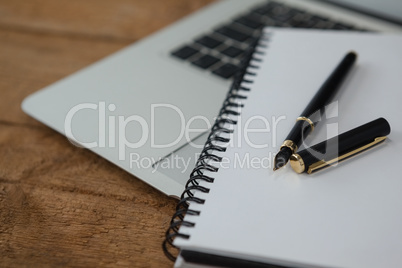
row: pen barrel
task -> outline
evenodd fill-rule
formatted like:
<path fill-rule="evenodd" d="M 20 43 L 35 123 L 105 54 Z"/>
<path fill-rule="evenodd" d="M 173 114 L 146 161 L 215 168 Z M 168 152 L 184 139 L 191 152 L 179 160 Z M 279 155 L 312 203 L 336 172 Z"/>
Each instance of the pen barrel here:
<path fill-rule="evenodd" d="M 322 113 L 325 106 L 330 103 L 340 87 L 354 63 L 357 57 L 356 53 L 350 52 L 344 56 L 344 57 L 331 74 L 322 85 L 306 107 L 302 113 L 301 116 L 309 117 L 310 116 L 318 111 Z"/>
<path fill-rule="evenodd" d="M 332 164 L 331 160 L 336 160 L 332 163 L 338 163 L 339 157 L 348 155 L 347 154 L 365 146 L 373 142 L 377 138 L 387 136 L 390 132 L 390 124 L 383 118 L 379 118 L 370 122 L 343 133 L 338 136 L 332 138 L 312 146 L 297 153 L 297 154 L 302 160 L 304 164 L 304 171 L 308 171 L 310 167 L 320 161 L 324 161 L 328 165 Z M 343 161 L 349 157 L 345 157 Z"/>
<path fill-rule="evenodd" d="M 320 118 L 324 111 L 325 106 L 330 103 L 340 87 L 347 74 L 353 65 L 357 57 L 356 53 L 352 52 L 348 52 L 335 69 L 322 85 L 306 107 L 299 118 L 304 117 L 305 119 L 296 122 L 296 123 L 288 135 L 286 140 L 290 140 L 294 142 L 299 147 L 304 137 L 305 137 L 312 131 L 314 127 L 318 122 Z"/>

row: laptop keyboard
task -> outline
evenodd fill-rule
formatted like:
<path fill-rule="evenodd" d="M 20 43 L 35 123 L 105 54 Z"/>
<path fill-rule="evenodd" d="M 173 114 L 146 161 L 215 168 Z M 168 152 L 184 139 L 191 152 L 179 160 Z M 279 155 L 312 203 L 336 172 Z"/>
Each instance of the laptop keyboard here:
<path fill-rule="evenodd" d="M 181 60 L 188 62 L 202 70 L 208 71 L 224 79 L 230 79 L 237 71 L 243 54 L 247 48 L 260 34 L 264 26 L 304 28 L 330 29 L 349 30 L 360 30 L 350 25 L 319 16 L 303 10 L 297 9 L 274 1 L 270 1 L 252 9 L 246 13 L 237 17 L 227 24 L 219 26 L 208 33 L 196 39 L 189 44 L 185 44 L 171 52 L 171 55 Z"/>

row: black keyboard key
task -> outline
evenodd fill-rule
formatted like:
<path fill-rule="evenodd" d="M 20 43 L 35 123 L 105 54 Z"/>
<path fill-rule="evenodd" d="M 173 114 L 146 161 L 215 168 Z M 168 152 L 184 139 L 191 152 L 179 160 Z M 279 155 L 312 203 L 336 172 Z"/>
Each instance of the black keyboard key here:
<path fill-rule="evenodd" d="M 307 13 L 303 12 L 303 13 L 296 14 L 290 21 L 287 22 L 292 26 L 296 26 L 301 23 L 308 21 L 311 17 L 311 15 Z"/>
<path fill-rule="evenodd" d="M 313 19 L 319 21 L 328 21 L 328 19 L 317 15 L 313 15 L 312 18 Z"/>
<path fill-rule="evenodd" d="M 249 16 L 247 17 L 242 17 L 234 20 L 234 21 L 247 27 L 253 29 L 259 29 L 263 27 L 264 25 L 264 24 L 256 20 L 250 19 Z"/>
<path fill-rule="evenodd" d="M 202 56 L 191 63 L 201 68 L 206 69 L 215 64 L 219 62 L 219 59 L 213 56 L 209 55 L 204 55 Z"/>
<path fill-rule="evenodd" d="M 228 26 L 224 26 L 215 30 L 216 32 L 221 34 L 225 36 L 240 42 L 243 42 L 247 40 L 251 37 L 250 35 L 239 31 Z"/>
<path fill-rule="evenodd" d="M 331 29 L 334 27 L 335 23 L 329 19 L 314 15 L 310 15 L 310 14 L 305 13 L 303 14 L 299 14 L 297 15 L 289 22 L 292 26 L 300 28 L 310 28 L 327 29 Z"/>
<path fill-rule="evenodd" d="M 337 23 L 331 28 L 341 30 L 350 30 L 355 28 L 351 25 L 349 25 L 341 23 Z"/>
<path fill-rule="evenodd" d="M 264 23 L 264 22 L 266 18 L 262 16 L 254 14 L 255 13 L 251 13 L 244 15 L 238 18 L 245 18 L 245 19 L 259 22 Z"/>
<path fill-rule="evenodd" d="M 277 22 L 284 23 L 291 19 L 292 18 L 296 15 L 297 15 L 297 13 L 290 11 L 289 12 L 276 14 L 275 13 L 269 16 L 269 18 Z"/>
<path fill-rule="evenodd" d="M 282 27 L 285 25 L 282 23 L 274 20 L 268 19 L 270 20 L 266 20 L 264 24 L 265 26 L 278 27 Z"/>
<path fill-rule="evenodd" d="M 295 27 L 300 28 L 311 28 L 316 27 L 314 26 L 318 24 L 323 21 L 319 19 L 318 19 L 313 16 L 305 16 L 299 20 L 293 21 L 292 25 Z"/>
<path fill-rule="evenodd" d="M 223 65 L 217 69 L 213 71 L 213 73 L 223 78 L 227 79 L 233 76 L 239 69 L 237 66 L 230 63 L 228 63 Z"/>
<path fill-rule="evenodd" d="M 171 53 L 173 55 L 183 60 L 188 58 L 194 55 L 199 51 L 189 46 L 185 46 Z"/>
<path fill-rule="evenodd" d="M 265 15 L 270 13 L 274 9 L 278 7 L 281 7 L 281 4 L 274 2 L 269 2 L 268 4 L 260 6 L 252 10 L 253 13 L 261 15 Z"/>
<path fill-rule="evenodd" d="M 315 26 L 314 24 L 314 28 L 323 29 L 332 29 L 334 27 L 335 23 L 328 20 L 326 21 L 322 21 L 318 22 Z"/>
<path fill-rule="evenodd" d="M 222 44 L 222 41 L 220 41 L 212 37 L 208 36 L 205 36 L 200 38 L 196 40 L 195 41 L 195 42 L 204 46 L 208 48 L 212 49 Z"/>
<path fill-rule="evenodd" d="M 234 58 L 238 56 L 244 52 L 243 50 L 233 46 L 229 46 L 231 47 L 228 47 L 222 51 L 220 52 L 223 54 L 230 57 Z"/>

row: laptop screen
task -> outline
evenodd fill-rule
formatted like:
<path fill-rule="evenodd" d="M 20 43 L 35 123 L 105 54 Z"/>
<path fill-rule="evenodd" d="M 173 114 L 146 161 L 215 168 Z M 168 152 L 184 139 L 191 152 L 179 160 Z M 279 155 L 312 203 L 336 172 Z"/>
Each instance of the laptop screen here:
<path fill-rule="evenodd" d="M 402 0 L 323 0 L 334 4 L 350 8 L 368 14 L 373 15 L 379 18 L 385 19 L 395 23 L 402 24 Z"/>

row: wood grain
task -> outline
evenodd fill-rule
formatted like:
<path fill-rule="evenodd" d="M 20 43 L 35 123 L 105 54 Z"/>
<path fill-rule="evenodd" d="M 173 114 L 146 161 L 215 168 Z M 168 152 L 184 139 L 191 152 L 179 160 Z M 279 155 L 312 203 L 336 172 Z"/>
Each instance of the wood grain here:
<path fill-rule="evenodd" d="M 84 0 L 33 0 L 27 1 L 1 0 L 0 6 L 0 151 L 2 156 L 0 162 L 0 267 L 47 267 L 62 266 L 85 267 L 171 267 L 172 263 L 165 258 L 161 249 L 161 243 L 176 202 L 132 176 L 85 149 L 78 148 L 68 142 L 66 138 L 24 114 L 20 107 L 22 100 L 28 95 L 165 26 L 213 1 L 209 0 Z"/>

